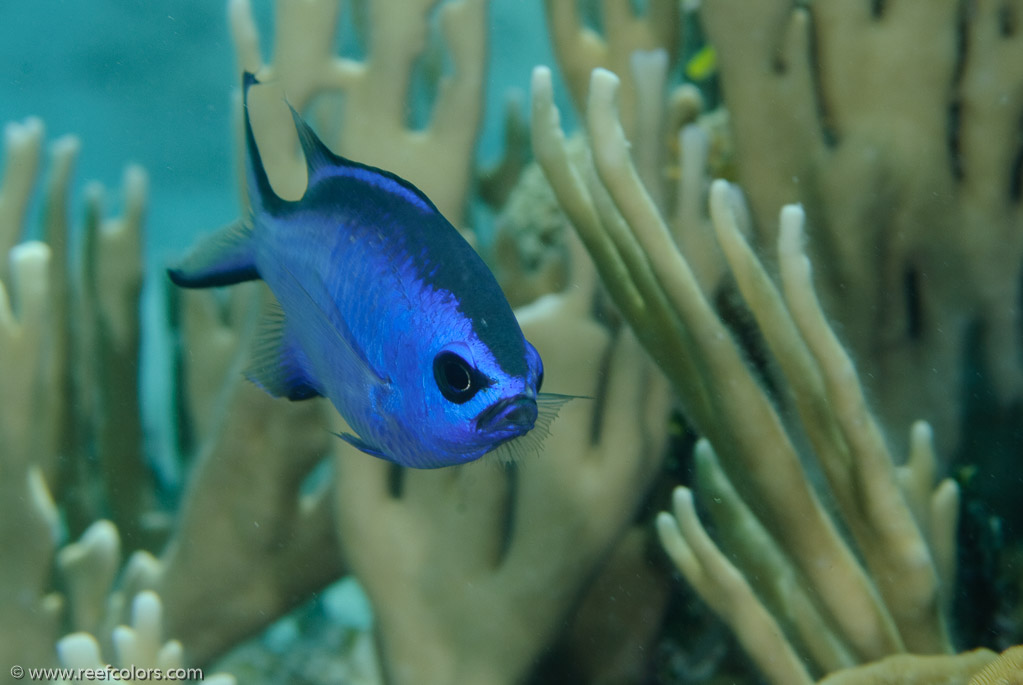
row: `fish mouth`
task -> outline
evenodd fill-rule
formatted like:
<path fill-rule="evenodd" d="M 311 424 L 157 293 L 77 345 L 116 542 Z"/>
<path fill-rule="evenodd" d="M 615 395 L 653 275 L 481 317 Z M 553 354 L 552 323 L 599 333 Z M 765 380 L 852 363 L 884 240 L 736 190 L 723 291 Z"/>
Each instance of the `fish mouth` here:
<path fill-rule="evenodd" d="M 520 434 L 530 430 L 536 421 L 538 411 L 535 398 L 525 395 L 518 395 L 513 397 L 503 399 L 495 403 L 484 410 L 476 417 L 477 430 L 498 431 Z"/>

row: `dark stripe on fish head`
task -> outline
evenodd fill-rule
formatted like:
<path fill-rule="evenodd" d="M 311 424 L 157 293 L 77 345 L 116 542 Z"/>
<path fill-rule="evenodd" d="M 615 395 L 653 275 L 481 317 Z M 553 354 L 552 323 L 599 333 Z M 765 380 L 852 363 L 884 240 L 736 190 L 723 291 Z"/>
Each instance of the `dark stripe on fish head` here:
<path fill-rule="evenodd" d="M 424 284 L 436 290 L 449 292 L 456 302 L 458 311 L 469 321 L 476 336 L 490 351 L 501 369 L 508 375 L 525 378 L 529 372 L 526 357 L 526 344 L 517 321 L 508 302 L 488 267 L 454 227 L 412 186 L 390 174 L 383 175 L 371 167 L 360 166 L 334 174 L 318 171 L 317 180 L 298 204 L 304 210 L 339 218 L 344 231 L 381 231 L 386 242 L 384 257 L 396 263 L 409 259 L 415 272 Z"/>

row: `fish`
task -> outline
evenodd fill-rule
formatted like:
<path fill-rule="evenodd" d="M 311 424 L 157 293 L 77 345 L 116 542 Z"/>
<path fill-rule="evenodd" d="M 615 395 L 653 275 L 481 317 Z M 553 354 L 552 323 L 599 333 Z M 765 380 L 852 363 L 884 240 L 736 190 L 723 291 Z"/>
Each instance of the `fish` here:
<path fill-rule="evenodd" d="M 177 287 L 210 289 L 262 278 L 276 299 L 261 324 L 246 376 L 270 395 L 297 401 L 326 396 L 353 432 L 336 434 L 362 452 L 411 468 L 432 469 L 468 463 L 496 450 L 512 458 L 520 451 L 537 449 L 561 405 L 572 397 L 539 392 L 545 373 L 539 353 L 525 338 L 507 299 L 484 261 L 422 191 L 396 174 L 333 154 L 294 108 L 290 108 L 307 168 L 308 184 L 300 200 L 284 200 L 272 189 L 257 146 L 248 111 L 248 90 L 260 81 L 246 72 L 242 82 L 246 157 L 245 171 L 250 210 L 247 217 L 200 240 L 179 265 L 167 269 L 169 278 Z"/>
<path fill-rule="evenodd" d="M 714 47 L 708 44 L 696 51 L 685 64 L 685 76 L 692 81 L 704 81 L 717 74 L 717 56 Z"/>

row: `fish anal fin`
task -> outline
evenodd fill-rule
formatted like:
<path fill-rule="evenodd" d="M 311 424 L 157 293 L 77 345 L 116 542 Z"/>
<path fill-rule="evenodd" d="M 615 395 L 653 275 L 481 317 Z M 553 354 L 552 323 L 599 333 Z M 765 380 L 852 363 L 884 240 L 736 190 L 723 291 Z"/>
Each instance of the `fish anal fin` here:
<path fill-rule="evenodd" d="M 268 306 L 258 332 L 252 355 L 252 360 L 245 372 L 246 377 L 271 395 L 277 397 L 285 397 L 294 401 L 314 398 L 322 394 L 308 374 L 309 361 L 289 327 L 283 311 L 275 301 Z"/>

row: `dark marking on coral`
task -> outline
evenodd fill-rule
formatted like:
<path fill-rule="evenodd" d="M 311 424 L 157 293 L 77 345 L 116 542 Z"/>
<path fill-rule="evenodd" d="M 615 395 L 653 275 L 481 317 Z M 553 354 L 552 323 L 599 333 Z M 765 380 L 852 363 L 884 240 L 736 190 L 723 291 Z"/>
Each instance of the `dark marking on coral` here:
<path fill-rule="evenodd" d="M 500 542 L 495 563 L 495 568 L 501 565 L 510 550 L 514 538 L 516 513 L 519 489 L 519 475 L 518 464 L 514 462 L 506 462 L 502 465 L 506 478 L 505 483 L 506 489 L 502 514 L 500 524 Z"/>
<path fill-rule="evenodd" d="M 1016 138 L 1011 142 L 1015 145 L 1016 151 L 1009 173 L 1009 180 L 1008 195 L 1012 203 L 1018 204 L 1023 196 L 1023 162 L 1023 117 L 1016 126 Z"/>
<path fill-rule="evenodd" d="M 920 287 L 920 274 L 915 266 L 910 266 L 906 271 L 903 278 L 903 287 L 905 306 L 906 331 L 909 340 L 919 340 L 923 334 L 923 311 Z"/>
<path fill-rule="evenodd" d="M 947 133 L 947 142 L 952 176 L 957 181 L 961 181 L 964 173 L 963 168 L 961 144 L 961 128 L 962 106 L 959 101 L 955 101 L 950 105 L 948 110 Z"/>
<path fill-rule="evenodd" d="M 400 499 L 403 494 L 406 468 L 392 462 L 389 467 L 387 483 L 388 487 L 388 491 L 391 496 L 396 499 Z"/>
<path fill-rule="evenodd" d="M 1009 38 L 1013 37 L 1017 30 L 1017 18 L 1015 15 L 1015 11 L 1011 5 L 1007 4 L 1000 8 L 998 14 L 999 32 L 1002 37 Z"/>
<path fill-rule="evenodd" d="M 813 17 L 811 5 L 808 45 L 809 55 L 807 56 L 815 98 L 816 107 L 823 141 L 828 147 L 836 147 L 839 141 L 839 134 L 834 125 L 829 105 L 826 101 L 820 64 L 820 48 L 817 38 L 816 32 L 813 28 Z"/>

